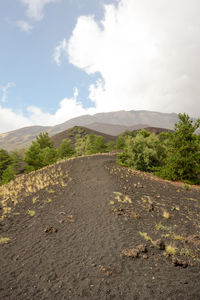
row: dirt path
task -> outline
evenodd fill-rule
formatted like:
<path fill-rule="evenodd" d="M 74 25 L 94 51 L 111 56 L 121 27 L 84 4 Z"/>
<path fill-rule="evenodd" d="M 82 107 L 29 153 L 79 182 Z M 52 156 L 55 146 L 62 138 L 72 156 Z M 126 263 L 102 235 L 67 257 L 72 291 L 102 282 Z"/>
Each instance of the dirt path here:
<path fill-rule="evenodd" d="M 163 258 L 156 256 L 157 252 L 149 248 L 151 259 L 135 258 L 124 258 L 120 256 L 122 250 L 142 243 L 142 238 L 138 236 L 138 231 L 143 221 L 139 220 L 129 221 L 125 218 L 120 218 L 115 214 L 111 212 L 111 205 L 115 192 L 122 192 L 122 188 L 114 177 L 107 171 L 109 164 L 113 164 L 115 157 L 108 155 L 99 155 L 99 156 L 80 158 L 59 165 L 63 175 L 68 169 L 69 175 L 66 181 L 67 186 L 56 185 L 35 193 L 37 200 L 33 204 L 33 196 L 29 196 L 14 208 L 11 216 L 0 224 L 0 236 L 7 236 L 11 239 L 10 243 L 0 245 L 0 299 L 24 300 L 33 299 L 53 299 L 57 300 L 68 299 L 128 299 L 199 299 L 200 293 L 200 278 L 199 265 L 187 268 L 175 267 L 170 263 L 163 264 Z M 27 213 L 28 209 L 35 212 L 34 217 Z"/>

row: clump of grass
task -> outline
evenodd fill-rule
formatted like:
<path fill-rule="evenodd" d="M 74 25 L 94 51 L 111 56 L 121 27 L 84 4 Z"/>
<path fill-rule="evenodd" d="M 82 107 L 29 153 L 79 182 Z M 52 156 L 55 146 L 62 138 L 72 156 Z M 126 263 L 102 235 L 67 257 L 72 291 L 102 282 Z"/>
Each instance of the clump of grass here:
<path fill-rule="evenodd" d="M 154 243 L 154 242 L 150 236 L 145 232 L 139 232 L 140 236 L 143 237 L 146 241 L 150 241 L 153 245 Z"/>
<path fill-rule="evenodd" d="M 32 202 L 34 204 L 35 204 L 38 198 L 39 197 L 33 197 Z"/>
<path fill-rule="evenodd" d="M 35 211 L 33 210 L 28 210 L 27 214 L 33 217 L 34 215 L 35 217 Z"/>
<path fill-rule="evenodd" d="M 54 190 L 50 190 L 49 189 L 48 193 L 52 194 L 56 192 Z"/>
<path fill-rule="evenodd" d="M 114 205 L 114 201 L 111 200 L 109 203 L 111 204 L 109 205 Z"/>
<path fill-rule="evenodd" d="M 190 186 L 186 184 L 184 184 L 183 187 L 185 190 L 190 190 Z"/>
<path fill-rule="evenodd" d="M 182 248 L 180 252 L 180 255 L 183 255 L 189 257 L 191 256 L 191 254 L 188 248 Z"/>
<path fill-rule="evenodd" d="M 130 197 L 126 195 L 127 196 L 123 196 L 122 193 L 118 192 L 113 192 L 115 195 L 115 200 L 120 203 L 127 203 L 131 204 L 132 202 L 131 198 Z"/>
<path fill-rule="evenodd" d="M 177 252 L 177 247 L 174 246 L 170 244 L 168 246 L 167 244 L 165 250 L 168 255 L 175 255 Z"/>
<path fill-rule="evenodd" d="M 169 231 L 171 230 L 171 227 L 165 226 L 160 223 L 159 223 L 155 225 L 156 230 Z"/>
<path fill-rule="evenodd" d="M 164 210 L 162 216 L 167 219 L 171 218 L 170 217 L 169 211 L 168 213 L 166 210 Z"/>
<path fill-rule="evenodd" d="M 181 241 L 185 238 L 183 236 L 173 233 L 172 232 L 172 238 L 175 240 L 177 240 Z"/>
<path fill-rule="evenodd" d="M 10 242 L 10 238 L 2 237 L 0 237 L 0 244 L 5 244 Z"/>

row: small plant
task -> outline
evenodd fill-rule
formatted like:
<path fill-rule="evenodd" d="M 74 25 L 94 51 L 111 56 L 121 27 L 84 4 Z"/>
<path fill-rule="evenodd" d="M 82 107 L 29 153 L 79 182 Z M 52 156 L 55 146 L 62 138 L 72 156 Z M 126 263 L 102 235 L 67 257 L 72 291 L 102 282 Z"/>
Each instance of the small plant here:
<path fill-rule="evenodd" d="M 5 244 L 10 242 L 10 238 L 2 237 L 0 237 L 0 244 Z"/>
<path fill-rule="evenodd" d="M 183 236 L 173 233 L 172 236 L 173 239 L 176 240 L 182 241 L 184 238 Z"/>
<path fill-rule="evenodd" d="M 165 250 L 168 255 L 175 255 L 177 252 L 177 247 L 174 246 L 170 244 L 168 246 L 167 244 Z"/>
<path fill-rule="evenodd" d="M 186 184 L 184 184 L 183 188 L 186 190 L 190 190 L 190 186 Z"/>
<path fill-rule="evenodd" d="M 150 241 L 153 245 L 154 243 L 154 242 L 149 235 L 145 232 L 139 232 L 140 236 L 143 237 L 146 241 Z"/>
<path fill-rule="evenodd" d="M 188 248 L 182 248 L 180 252 L 180 255 L 183 255 L 188 257 L 192 255 L 191 254 Z"/>
<path fill-rule="evenodd" d="M 156 230 L 169 231 L 171 230 L 171 227 L 165 226 L 160 223 L 155 225 Z"/>
<path fill-rule="evenodd" d="M 169 211 L 168 213 L 166 210 L 164 210 L 162 216 L 167 219 L 171 218 L 170 217 Z"/>
<path fill-rule="evenodd" d="M 33 217 L 35 215 L 35 211 L 33 210 L 28 210 L 27 214 L 28 212 L 28 216 L 29 215 Z"/>
<path fill-rule="evenodd" d="M 33 197 L 32 202 L 34 204 L 35 204 L 38 198 L 39 197 Z"/>

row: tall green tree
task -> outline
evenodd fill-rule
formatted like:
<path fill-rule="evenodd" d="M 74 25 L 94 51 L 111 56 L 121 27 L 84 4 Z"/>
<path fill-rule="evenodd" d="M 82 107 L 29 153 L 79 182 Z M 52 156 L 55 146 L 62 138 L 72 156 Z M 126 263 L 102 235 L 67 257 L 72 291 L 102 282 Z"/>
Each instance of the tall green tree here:
<path fill-rule="evenodd" d="M 174 133 L 168 133 L 167 151 L 167 155 L 165 161 L 165 167 L 160 171 L 163 176 L 173 180 L 180 180 L 192 182 L 196 181 L 200 172 L 200 141 L 199 137 L 195 132 L 200 126 L 200 118 L 195 123 L 188 115 L 184 113 L 185 114 L 179 114 L 179 121 L 175 124 Z"/>
<path fill-rule="evenodd" d="M 39 143 L 41 149 L 43 149 L 47 147 L 52 148 L 53 148 L 54 144 L 52 140 L 50 138 L 48 133 L 46 132 L 41 132 L 36 138 L 36 142 Z"/>
<path fill-rule="evenodd" d="M 31 145 L 27 151 L 25 152 L 25 156 L 24 161 L 27 163 L 26 170 L 28 172 L 35 170 L 36 170 L 50 164 L 54 163 L 57 159 L 57 152 L 55 148 L 53 147 L 53 143 L 50 138 L 48 134 L 49 133 L 41 133 L 36 137 L 36 141 L 33 141 Z"/>

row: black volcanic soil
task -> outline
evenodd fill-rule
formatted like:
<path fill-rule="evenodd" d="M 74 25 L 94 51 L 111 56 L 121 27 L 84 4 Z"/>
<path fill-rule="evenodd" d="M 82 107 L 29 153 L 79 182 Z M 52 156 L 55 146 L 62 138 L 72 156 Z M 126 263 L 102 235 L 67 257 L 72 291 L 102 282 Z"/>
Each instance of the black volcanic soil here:
<path fill-rule="evenodd" d="M 69 299 L 124 299 L 128 300 L 137 299 L 200 299 L 200 190 L 196 188 L 188 189 L 181 184 L 172 184 L 147 174 L 133 171 L 117 166 L 115 162 L 115 156 L 107 154 L 74 159 L 50 167 L 64 174 L 68 171 L 69 175 L 62 184 L 55 184 L 25 197 L 21 195 L 20 201 L 0 224 L 0 237 L 10 238 L 10 242 L 6 244 L 0 244 L 0 299 L 24 300 L 33 299 L 50 299 L 54 300 Z M 176 254 L 171 256 L 167 255 L 164 249 L 168 244 L 176 249 Z M 45 168 L 42 172 L 47 172 L 51 169 Z M 35 215 L 30 215 L 31 211 L 35 211 Z M 41 174 L 36 172 L 34 176 Z"/>

